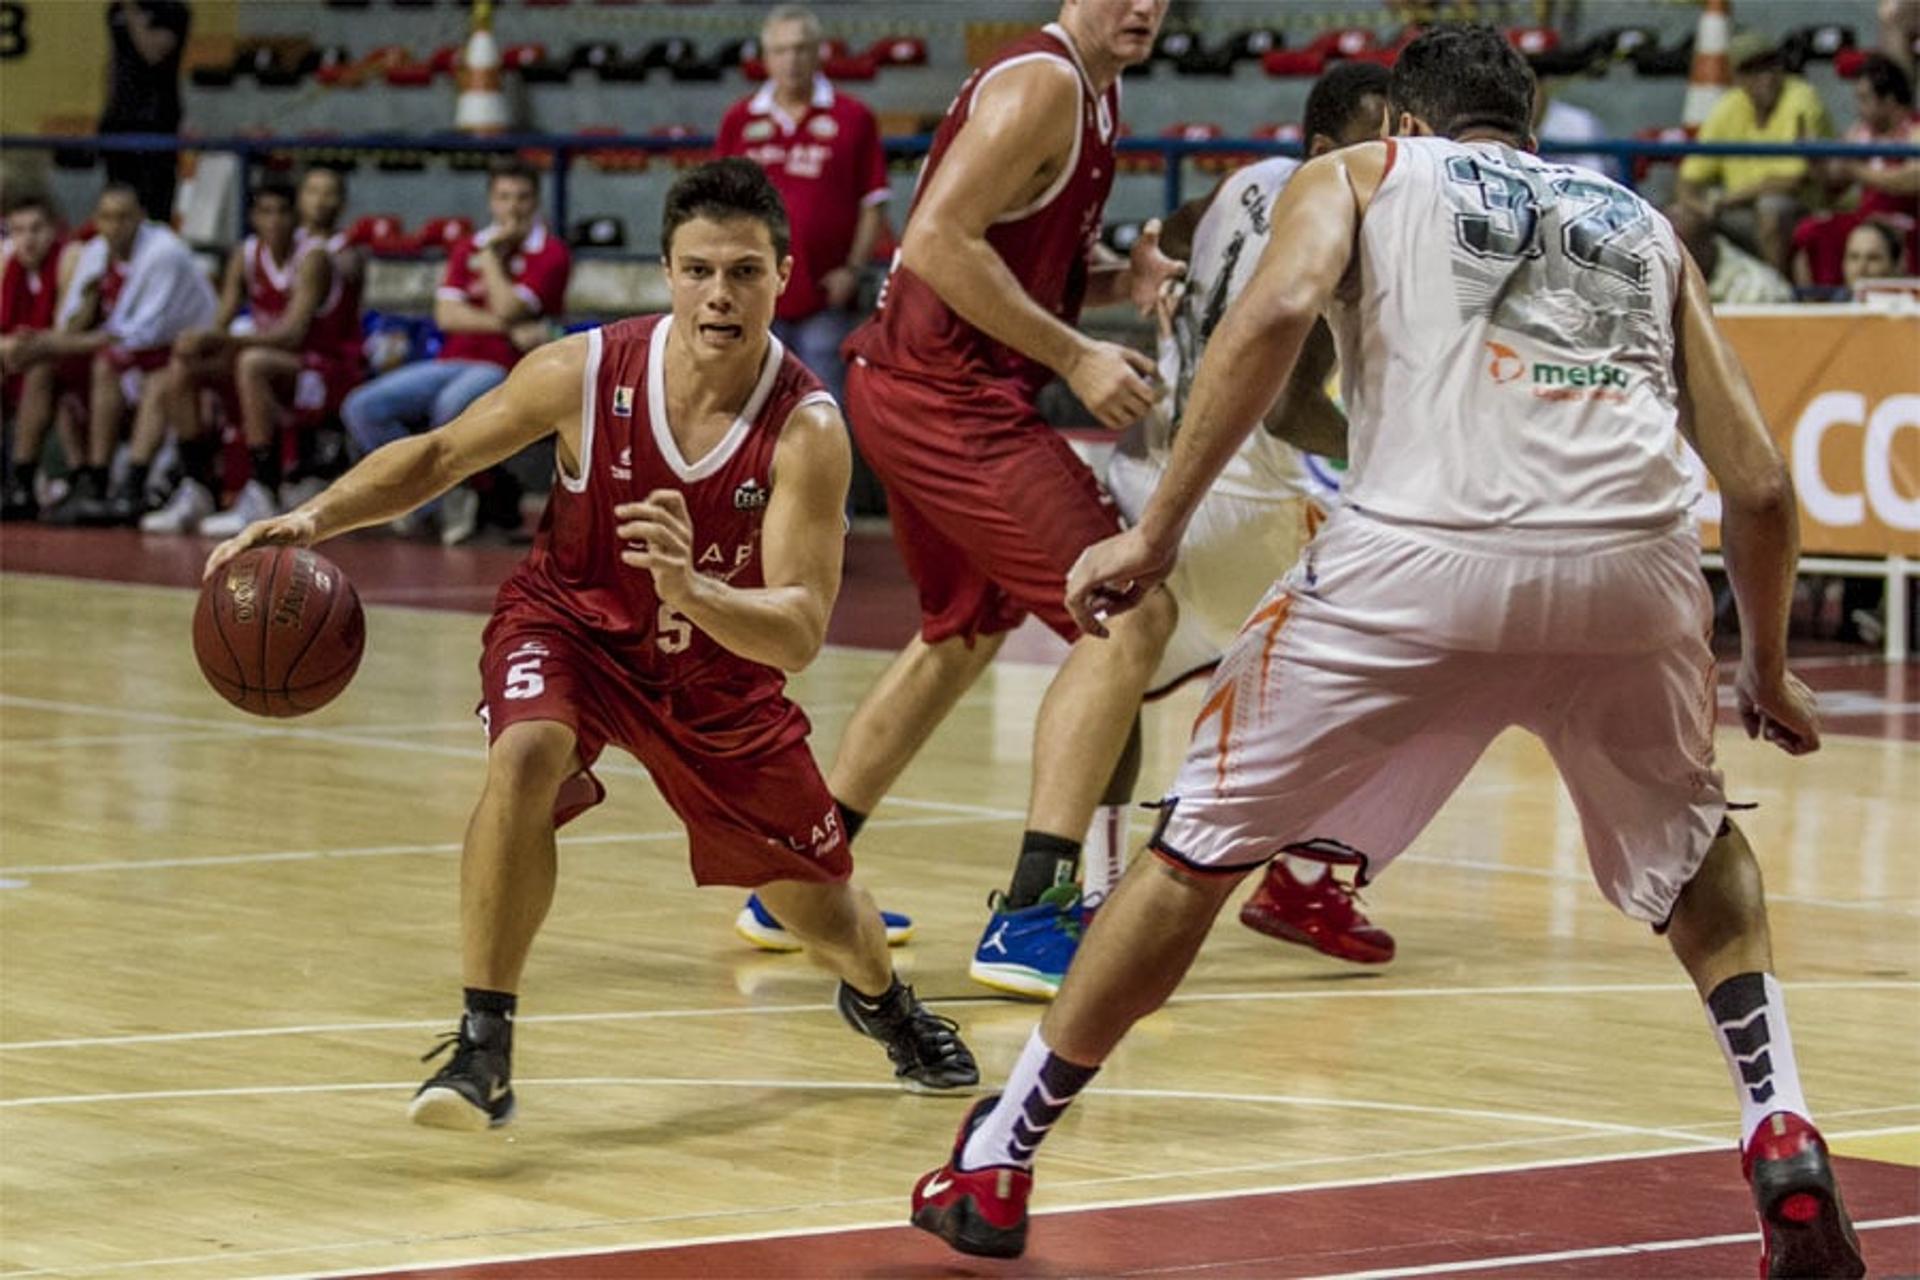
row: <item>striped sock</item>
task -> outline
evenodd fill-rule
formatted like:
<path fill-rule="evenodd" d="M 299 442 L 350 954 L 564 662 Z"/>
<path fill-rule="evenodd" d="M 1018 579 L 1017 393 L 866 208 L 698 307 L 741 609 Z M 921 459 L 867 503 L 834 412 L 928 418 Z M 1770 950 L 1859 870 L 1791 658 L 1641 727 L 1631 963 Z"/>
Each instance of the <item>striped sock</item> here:
<path fill-rule="evenodd" d="M 1031 1169 L 1037 1148 L 1074 1098 L 1099 1070 L 1066 1061 L 1051 1052 L 1035 1027 L 995 1106 L 969 1136 L 959 1163 L 962 1171 L 1004 1166 Z"/>
<path fill-rule="evenodd" d="M 1771 974 L 1754 972 L 1737 975 L 1722 982 L 1708 995 L 1706 1006 L 1710 1022 L 1728 1065 L 1741 1108 L 1743 1150 L 1765 1117 L 1784 1110 L 1812 1122 L 1799 1079 L 1780 986 Z"/>
<path fill-rule="evenodd" d="M 1099 906 L 1117 884 L 1124 871 L 1127 857 L 1129 819 L 1129 805 L 1102 805 L 1097 807 L 1082 850 L 1083 897 L 1089 907 Z"/>

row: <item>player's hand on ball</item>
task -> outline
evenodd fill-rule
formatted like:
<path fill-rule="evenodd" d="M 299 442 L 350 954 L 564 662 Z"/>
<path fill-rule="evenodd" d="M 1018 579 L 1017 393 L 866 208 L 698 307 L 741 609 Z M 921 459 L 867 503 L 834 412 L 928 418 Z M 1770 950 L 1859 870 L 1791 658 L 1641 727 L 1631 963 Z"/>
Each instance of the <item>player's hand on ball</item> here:
<path fill-rule="evenodd" d="M 217 545 L 210 554 L 203 571 L 203 581 L 210 578 L 237 555 L 253 547 L 267 545 L 312 546 L 318 539 L 317 523 L 312 515 L 301 509 L 283 515 L 255 522 L 233 537 Z"/>
<path fill-rule="evenodd" d="M 649 570 L 653 577 L 656 591 L 663 602 L 674 605 L 684 602 L 694 588 L 693 529 L 683 495 L 678 490 L 654 490 L 642 501 L 617 504 L 614 512 L 621 522 L 615 531 L 625 545 L 620 556 L 628 566 Z"/>
<path fill-rule="evenodd" d="M 1090 340 L 1082 348 L 1064 375 L 1074 393 L 1105 427 L 1114 430 L 1123 430 L 1146 415 L 1155 400 L 1154 386 L 1149 380 L 1157 373 L 1153 361 L 1141 352 L 1116 343 Z"/>
<path fill-rule="evenodd" d="M 1188 263 L 1168 256 L 1159 249 L 1163 223 L 1157 218 L 1148 221 L 1131 248 L 1129 256 L 1129 297 L 1143 318 L 1154 313 L 1167 288 L 1184 278 Z"/>
<path fill-rule="evenodd" d="M 1749 663 L 1743 661 L 1736 679 L 1736 697 L 1741 720 L 1749 738 L 1763 737 L 1790 755 L 1803 755 L 1817 750 L 1821 746 L 1815 697 L 1801 680 L 1784 670 L 1774 677 L 1763 676 Z"/>
<path fill-rule="evenodd" d="M 1138 527 L 1106 539 L 1086 549 L 1076 561 L 1067 578 L 1066 608 L 1082 631 L 1101 638 L 1107 636 L 1106 620 L 1137 605 L 1143 597 L 1172 571 L 1176 555 L 1153 546 Z"/>

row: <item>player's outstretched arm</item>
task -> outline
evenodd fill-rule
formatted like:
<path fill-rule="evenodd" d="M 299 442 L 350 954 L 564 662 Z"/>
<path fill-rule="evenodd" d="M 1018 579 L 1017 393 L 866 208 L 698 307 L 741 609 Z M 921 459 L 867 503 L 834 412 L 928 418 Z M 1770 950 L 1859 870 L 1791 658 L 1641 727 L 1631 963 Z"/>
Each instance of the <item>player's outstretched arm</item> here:
<path fill-rule="evenodd" d="M 796 410 L 785 425 L 774 455 L 771 491 L 760 537 L 764 587 L 740 589 L 695 568 L 696 535 L 682 495 L 676 490 L 656 490 L 643 501 L 616 506 L 625 564 L 651 573 L 660 599 L 724 648 L 746 659 L 795 673 L 809 665 L 821 647 L 840 584 L 845 533 L 844 511 L 851 470 L 851 452 L 841 414 L 831 403 L 815 403 Z"/>
<path fill-rule="evenodd" d="M 1152 405 L 1152 362 L 1141 353 L 1085 336 L 1036 304 L 985 237 L 997 219 L 1034 201 L 1068 161 L 1080 123 L 1077 75 L 1066 65 L 1043 59 L 1014 67 L 996 76 L 976 93 L 967 122 L 954 139 L 915 207 L 902 240 L 901 263 L 927 283 L 960 317 L 986 334 L 1060 374 L 1102 423 L 1117 430 L 1142 417 Z"/>
<path fill-rule="evenodd" d="M 1719 486 L 1723 505 L 1721 528 L 1724 557 L 1740 620 L 1742 659 L 1735 687 L 1748 736 L 1762 735 L 1793 755 L 1819 747 L 1817 716 L 1811 692 L 1786 670 L 1786 638 L 1799 550 L 1798 514 L 1791 477 L 1773 441 L 1743 368 L 1713 321 L 1705 279 L 1683 247 L 1684 271 L 1676 325 L 1676 372 L 1680 395 L 1680 427 Z"/>
<path fill-rule="evenodd" d="M 1263 428 L 1272 435 L 1304 451 L 1344 462 L 1348 455 L 1348 424 L 1344 413 L 1328 396 L 1324 387 L 1338 359 L 1331 330 L 1323 318 L 1314 325 L 1285 390 L 1263 421 Z"/>
<path fill-rule="evenodd" d="M 581 335 L 544 346 L 521 361 L 503 384 L 473 402 L 459 416 L 438 429 L 395 442 L 373 452 L 317 496 L 289 513 L 253 524 L 212 551 L 204 572 L 208 577 L 240 551 L 259 544 L 309 545 L 358 529 L 391 521 L 541 438 L 558 432 L 562 465 L 577 466 L 586 336 Z"/>

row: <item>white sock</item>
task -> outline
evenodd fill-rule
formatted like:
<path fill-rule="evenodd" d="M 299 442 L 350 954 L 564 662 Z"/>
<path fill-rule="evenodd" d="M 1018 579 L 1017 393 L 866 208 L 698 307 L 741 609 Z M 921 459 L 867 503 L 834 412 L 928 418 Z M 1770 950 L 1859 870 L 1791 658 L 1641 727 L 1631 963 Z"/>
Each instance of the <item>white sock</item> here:
<path fill-rule="evenodd" d="M 960 1157 L 962 1171 L 1002 1166 L 1031 1169 L 1037 1147 L 1073 1099 L 1097 1072 L 1098 1067 L 1082 1067 L 1053 1055 L 1036 1026 L 1013 1069 L 996 1104 L 969 1137 Z"/>
<path fill-rule="evenodd" d="M 1098 906 L 1117 884 L 1124 872 L 1128 849 L 1130 805 L 1103 805 L 1097 807 L 1082 848 L 1083 898 L 1089 906 Z"/>
<path fill-rule="evenodd" d="M 1295 881 L 1302 885 L 1310 885 L 1316 883 L 1327 874 L 1329 867 L 1327 863 L 1318 860 L 1286 855 L 1281 856 L 1288 872 Z"/>
<path fill-rule="evenodd" d="M 1728 1065 L 1741 1108 L 1741 1145 L 1744 1149 L 1765 1117 L 1779 1111 L 1791 1112 L 1812 1123 L 1799 1078 L 1780 985 L 1771 974 L 1747 973 L 1725 980 L 1710 993 L 1706 1002 L 1707 1016 Z"/>

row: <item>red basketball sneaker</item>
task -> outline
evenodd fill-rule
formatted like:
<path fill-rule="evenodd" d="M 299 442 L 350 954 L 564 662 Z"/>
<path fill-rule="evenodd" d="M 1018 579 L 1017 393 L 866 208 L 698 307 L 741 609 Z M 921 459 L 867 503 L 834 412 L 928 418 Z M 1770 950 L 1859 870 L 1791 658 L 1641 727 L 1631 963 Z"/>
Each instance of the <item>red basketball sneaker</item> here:
<path fill-rule="evenodd" d="M 959 1169 L 963 1149 L 972 1131 L 998 1101 L 999 1094 L 978 1100 L 962 1124 L 949 1163 L 921 1178 L 912 1192 L 912 1225 L 942 1238 L 951 1248 L 967 1254 L 999 1258 L 1016 1258 L 1024 1252 L 1028 1224 L 1027 1203 L 1032 1187 L 1032 1173 L 1010 1166 L 993 1166 L 972 1172 Z"/>
<path fill-rule="evenodd" d="M 1306 946 L 1332 957 L 1358 964 L 1384 964 L 1396 954 L 1393 936 L 1371 922 L 1359 907 L 1356 888 L 1337 880 L 1332 867 L 1317 881 L 1304 884 L 1292 876 L 1284 857 L 1273 860 L 1261 885 L 1242 907 L 1239 918 L 1249 929 L 1278 939 Z"/>
<path fill-rule="evenodd" d="M 1826 1145 L 1816 1127 L 1797 1115 L 1782 1111 L 1766 1116 L 1743 1153 L 1743 1171 L 1750 1184 L 1760 1221 L 1763 1247 L 1759 1274 L 1763 1279 L 1775 1277 L 1861 1277 L 1867 1272 L 1857 1237 L 1847 1214 L 1828 1159 Z"/>

